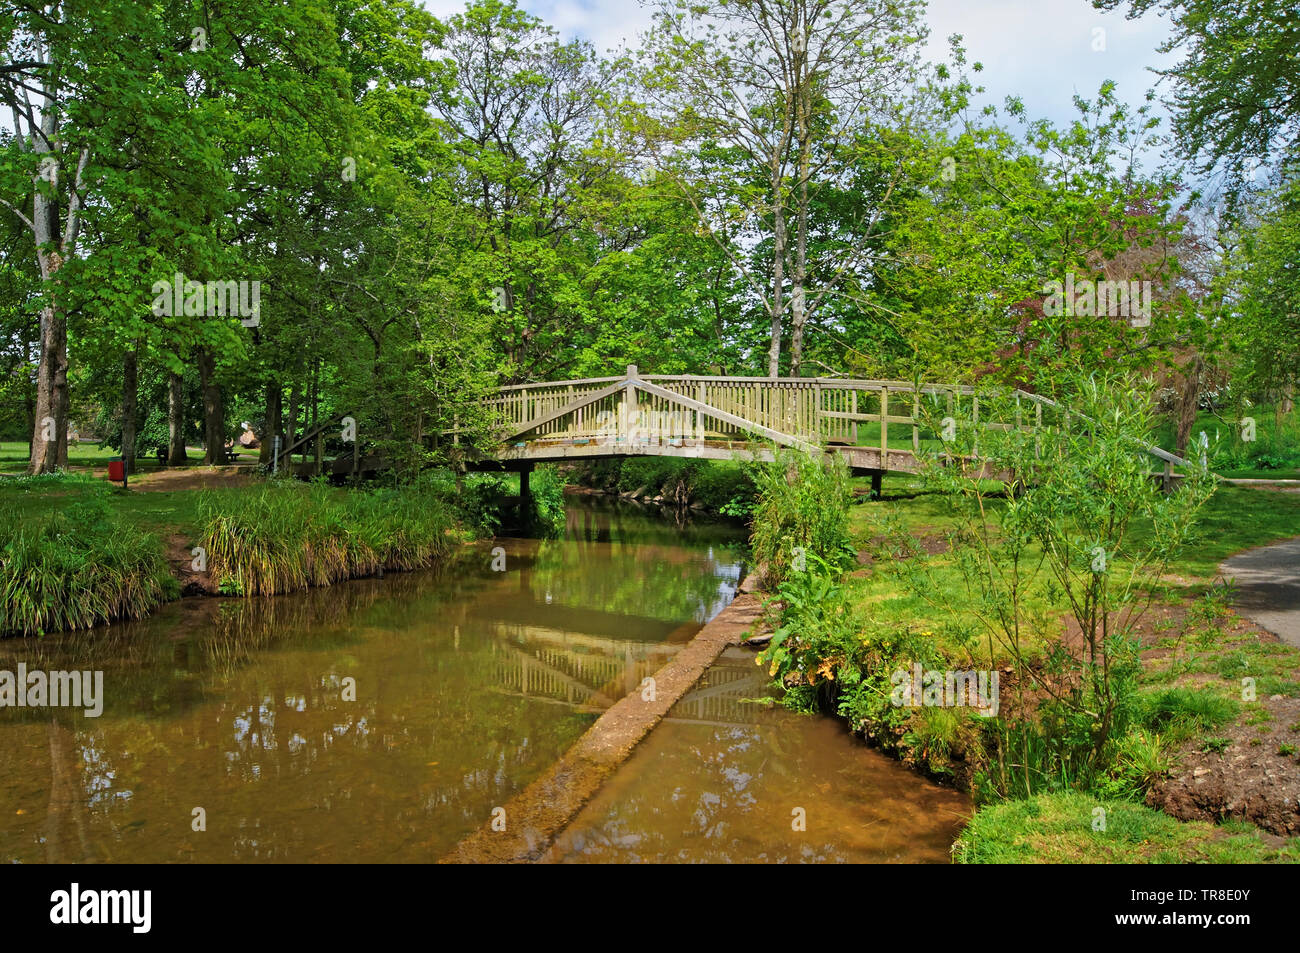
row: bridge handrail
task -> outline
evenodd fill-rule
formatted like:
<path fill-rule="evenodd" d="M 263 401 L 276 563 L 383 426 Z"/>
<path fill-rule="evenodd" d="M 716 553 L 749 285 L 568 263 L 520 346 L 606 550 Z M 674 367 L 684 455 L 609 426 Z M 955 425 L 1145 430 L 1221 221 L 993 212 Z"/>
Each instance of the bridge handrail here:
<path fill-rule="evenodd" d="M 824 441 L 858 446 L 858 425 L 863 423 L 880 425 L 880 454 L 883 465 L 897 449 L 888 446 L 889 423 L 912 428 L 913 453 L 919 452 L 921 418 L 918 414 L 920 395 L 978 398 L 987 391 L 970 384 L 930 384 L 912 381 L 839 377 L 772 377 L 682 374 L 642 374 L 631 364 L 624 375 L 582 379 L 514 384 L 500 387 L 483 402 L 489 406 L 516 408 L 502 433 L 504 439 L 519 439 L 535 429 L 539 438 L 553 440 L 564 435 L 587 439 L 594 410 L 603 401 L 620 401 L 635 409 L 637 391 L 660 406 L 695 415 L 690 438 L 701 442 L 707 434 L 750 430 L 789 446 L 806 446 Z M 1063 414 L 1067 428 L 1070 417 L 1092 424 L 1088 418 L 1049 398 L 1018 388 L 1001 391 L 1016 399 L 1016 422 L 980 421 L 978 402 L 973 409 L 975 424 L 988 430 L 1038 429 L 1044 426 L 1043 409 L 1048 407 Z M 1141 449 L 1170 466 L 1191 466 L 1188 460 L 1145 442 Z M 749 396 L 726 388 L 754 388 L 784 392 L 784 398 Z M 903 414 L 890 413 L 890 397 L 910 395 L 910 405 Z M 863 391 L 879 406 L 875 413 L 859 412 L 859 395 Z M 1035 405 L 1032 423 L 1022 424 L 1019 406 L 1022 399 Z M 723 401 L 707 398 L 705 387 L 722 388 Z M 828 392 L 849 392 L 825 405 L 819 395 Z M 674 385 L 695 385 L 697 389 L 683 393 L 668 390 Z M 715 426 L 705 427 L 701 415 L 715 420 Z M 576 411 L 580 418 L 568 420 Z"/>

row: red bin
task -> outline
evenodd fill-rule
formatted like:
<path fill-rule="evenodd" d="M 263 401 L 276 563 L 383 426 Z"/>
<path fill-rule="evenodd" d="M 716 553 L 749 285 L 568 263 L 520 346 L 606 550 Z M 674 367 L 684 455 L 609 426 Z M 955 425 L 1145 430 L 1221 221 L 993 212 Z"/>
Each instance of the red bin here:
<path fill-rule="evenodd" d="M 113 460 L 108 463 L 108 476 L 111 481 L 117 482 L 121 482 L 125 480 L 125 475 L 124 462 L 120 460 Z"/>

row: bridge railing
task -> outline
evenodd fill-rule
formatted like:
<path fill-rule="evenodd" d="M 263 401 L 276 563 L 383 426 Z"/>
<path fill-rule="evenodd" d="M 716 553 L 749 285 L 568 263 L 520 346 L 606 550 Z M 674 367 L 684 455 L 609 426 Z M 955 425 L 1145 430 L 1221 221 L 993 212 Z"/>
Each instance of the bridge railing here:
<path fill-rule="evenodd" d="M 713 441 L 744 441 L 756 436 L 790 446 L 814 447 L 840 446 L 878 448 L 881 468 L 889 469 L 890 455 L 913 456 L 924 446 L 941 446 L 935 423 L 950 416 L 983 430 L 1034 430 L 1071 427 L 1071 412 L 1047 398 L 1017 390 L 996 402 L 996 412 L 973 386 L 953 384 L 923 384 L 892 380 L 833 378 L 779 378 L 641 374 L 631 365 L 624 376 L 505 386 L 486 402 L 497 416 L 503 441 L 626 444 L 647 443 L 696 446 Z M 1168 465 L 1186 462 L 1154 446 L 1145 449 Z"/>
<path fill-rule="evenodd" d="M 955 399 L 974 396 L 974 389 L 960 385 L 917 385 L 902 381 L 826 378 L 776 378 L 638 374 L 633 366 L 625 376 L 506 386 L 485 402 L 496 415 L 504 438 L 536 441 L 635 440 L 638 434 L 686 442 L 748 440 L 756 427 L 812 444 L 878 445 L 897 449 L 909 443 L 914 451 L 929 434 L 919 409 L 923 398 L 944 402 L 950 410 Z M 986 426 L 1011 426 L 1004 422 L 986 421 Z M 1034 420 L 1041 425 L 1041 404 Z M 978 417 L 978 401 L 975 397 L 974 414 Z"/>

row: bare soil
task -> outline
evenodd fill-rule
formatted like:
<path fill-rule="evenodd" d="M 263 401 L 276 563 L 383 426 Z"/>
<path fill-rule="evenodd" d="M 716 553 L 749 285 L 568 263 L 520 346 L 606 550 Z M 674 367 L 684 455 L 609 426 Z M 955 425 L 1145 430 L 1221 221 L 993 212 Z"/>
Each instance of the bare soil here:
<path fill-rule="evenodd" d="M 251 467 L 229 466 L 222 467 L 182 468 L 161 470 L 133 476 L 128 481 L 129 489 L 144 492 L 162 492 L 248 486 L 255 481 Z M 97 471 L 95 475 L 107 479 L 107 470 Z"/>
<path fill-rule="evenodd" d="M 1176 764 L 1169 776 L 1150 788 L 1146 803 L 1182 820 L 1222 821 L 1229 819 L 1246 820 L 1271 833 L 1284 836 L 1300 836 L 1300 757 L 1282 752 L 1300 750 L 1300 699 L 1278 695 L 1257 697 L 1258 707 L 1244 710 L 1236 721 L 1213 731 L 1217 744 L 1208 747 L 1203 739 L 1191 739 L 1176 752 Z M 1233 638 L 1247 637 L 1262 643 L 1279 643 L 1276 635 L 1234 614 L 1223 628 Z M 1143 652 L 1143 661 L 1160 660 L 1175 650 L 1151 646 Z M 1183 607 L 1161 607 L 1161 615 L 1182 624 Z M 1207 683 L 1215 676 L 1190 674 L 1183 679 L 1187 684 Z M 1151 625 L 1144 625 L 1143 642 L 1149 646 L 1156 638 Z"/>

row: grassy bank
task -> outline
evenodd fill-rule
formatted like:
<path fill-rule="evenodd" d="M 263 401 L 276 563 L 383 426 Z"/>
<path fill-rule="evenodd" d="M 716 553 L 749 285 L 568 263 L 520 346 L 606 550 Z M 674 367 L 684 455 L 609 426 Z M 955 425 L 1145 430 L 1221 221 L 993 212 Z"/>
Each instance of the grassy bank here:
<path fill-rule="evenodd" d="M 1081 793 L 1064 792 L 989 805 L 978 811 L 956 843 L 952 854 L 958 864 L 1015 864 L 1078 863 L 1085 864 L 1200 863 L 1219 864 L 1300 862 L 1300 838 L 1285 842 L 1244 823 L 1180 822 L 1161 812 L 1129 801 L 1097 799 Z"/>
<path fill-rule="evenodd" d="M 195 580 L 194 547 L 202 549 L 198 574 L 225 595 L 274 594 L 374 574 L 383 570 L 408 570 L 430 566 L 446 557 L 465 540 L 490 533 L 496 524 L 495 502 L 500 488 L 489 480 L 468 479 L 458 486 L 453 478 L 432 474 L 422 484 L 400 490 L 348 489 L 289 481 L 259 482 L 239 488 L 158 492 L 129 491 L 82 474 L 0 480 L 0 504 L 10 517 L 0 529 L 0 636 L 27 636 L 88 627 L 120 619 L 141 617 L 180 593 L 181 583 Z M 561 491 L 559 480 L 543 481 L 538 505 L 554 510 Z"/>
<path fill-rule="evenodd" d="M 199 545 L 206 550 L 208 569 L 222 593 L 233 595 L 272 595 L 374 574 L 382 570 L 408 570 L 427 567 L 446 556 L 458 542 L 451 513 L 436 493 L 428 491 L 338 491 L 326 486 L 284 482 L 246 489 L 204 492 L 198 505 L 201 527 Z"/>
<path fill-rule="evenodd" d="M 959 858 L 973 863 L 1051 847 L 1062 830 L 1090 835 L 1094 806 L 1120 811 L 1109 840 L 1073 843 L 1061 860 L 1297 859 L 1297 842 L 1182 823 L 1141 803 L 1162 804 L 1159 785 L 1181 782 L 1179 771 L 1191 756 L 1213 759 L 1233 743 L 1269 756 L 1270 774 L 1293 772 L 1296 743 L 1269 708 L 1300 696 L 1300 651 L 1262 638 L 1226 609 L 1232 593 L 1214 580 L 1221 560 L 1240 550 L 1300 534 L 1300 496 L 1224 486 L 1207 498 L 1205 486 L 1171 498 L 1160 497 L 1131 452 L 1131 435 L 1098 431 L 1084 443 L 1054 448 L 1052 471 L 1013 501 L 992 481 L 964 477 L 951 467 L 912 482 L 890 481 L 883 501 L 869 501 L 862 481 L 848 506 L 832 476 L 800 473 L 794 486 L 775 478 L 760 497 L 753 539 L 785 539 L 769 550 L 784 566 L 771 605 L 775 632 L 762 657 L 793 709 L 838 714 L 872 743 L 929 774 L 973 791 L 980 808 Z M 1000 706 L 943 697 L 943 679 L 966 672 L 988 676 Z M 835 533 L 811 534 L 816 524 L 835 525 L 824 509 L 840 505 L 861 567 L 837 567 Z M 916 665 L 927 675 L 925 701 L 898 698 Z M 1260 822 L 1277 831 L 1289 824 L 1285 789 Z M 1005 469 L 1027 474 L 1040 465 L 1036 447 L 1026 445 Z M 1260 783 L 1239 774 L 1229 781 L 1223 816 L 1235 788 Z M 1244 694 L 1242 676 L 1253 678 L 1259 699 Z M 993 438 L 984 436 L 983 458 L 994 459 Z M 1147 832 L 1132 844 L 1122 836 L 1129 829 Z M 794 542 L 801 542 L 802 567 L 792 560 Z"/>
<path fill-rule="evenodd" d="M 108 485 L 87 480 L 70 480 L 44 477 L 18 480 L 6 487 L 5 498 L 39 494 L 53 504 L 40 510 L 29 506 L 19 519 L 14 513 L 0 525 L 0 635 L 40 635 L 50 632 L 84 629 L 105 621 L 142 616 L 177 594 L 179 588 L 170 571 L 160 539 L 112 506 L 113 491 Z"/>

